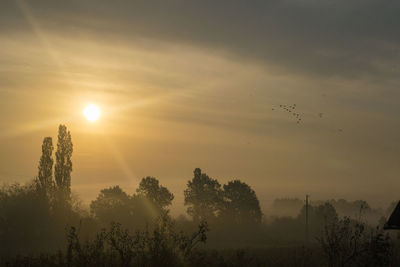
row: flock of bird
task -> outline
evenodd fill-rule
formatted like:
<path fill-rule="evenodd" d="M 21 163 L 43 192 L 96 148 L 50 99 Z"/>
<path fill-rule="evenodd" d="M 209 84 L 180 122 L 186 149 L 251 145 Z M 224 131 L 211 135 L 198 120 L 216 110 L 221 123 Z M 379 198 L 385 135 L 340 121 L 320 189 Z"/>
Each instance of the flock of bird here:
<path fill-rule="evenodd" d="M 290 105 L 286 105 L 280 104 L 279 107 L 282 110 L 290 114 L 295 120 L 297 124 L 303 123 L 302 122 L 302 117 L 301 113 L 298 112 L 296 108 L 297 108 L 297 106 L 296 104 Z M 324 114 L 322 113 L 318 113 L 318 116 L 321 120 Z M 333 130 L 336 132 L 343 132 L 343 129 L 336 129 L 338 130 Z M 272 108 L 273 112 L 275 109 L 276 108 Z"/>
<path fill-rule="evenodd" d="M 281 105 L 283 104 L 279 105 L 279 108 L 289 113 L 295 118 L 297 123 L 301 123 L 302 121 L 301 114 L 297 112 L 296 111 L 296 104 L 290 105 Z M 275 110 L 273 107 L 272 110 Z"/>

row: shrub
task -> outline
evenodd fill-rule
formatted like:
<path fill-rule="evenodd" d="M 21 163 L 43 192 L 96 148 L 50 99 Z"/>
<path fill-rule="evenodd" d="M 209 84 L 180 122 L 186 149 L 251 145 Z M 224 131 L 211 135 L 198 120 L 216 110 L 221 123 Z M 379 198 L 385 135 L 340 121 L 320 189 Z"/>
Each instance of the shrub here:
<path fill-rule="evenodd" d="M 359 221 L 353 221 L 346 217 L 343 219 L 333 220 L 326 224 L 322 234 L 318 240 L 329 265 L 330 267 L 343 266 L 388 266 L 390 261 L 391 247 L 392 247 L 389 236 L 384 234 L 380 228 L 372 229 L 365 224 Z"/>

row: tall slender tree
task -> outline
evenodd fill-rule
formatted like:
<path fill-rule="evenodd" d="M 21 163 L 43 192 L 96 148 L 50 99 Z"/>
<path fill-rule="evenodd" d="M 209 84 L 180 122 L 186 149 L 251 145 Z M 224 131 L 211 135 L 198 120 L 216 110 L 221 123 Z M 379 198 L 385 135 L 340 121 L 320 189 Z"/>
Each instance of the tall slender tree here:
<path fill-rule="evenodd" d="M 38 169 L 38 184 L 37 184 L 40 189 L 40 191 L 48 196 L 50 193 L 52 189 L 54 184 L 53 183 L 52 171 L 53 165 L 53 159 L 52 155 L 54 147 L 53 148 L 52 138 L 50 137 L 45 137 L 43 141 L 42 148 L 42 153 L 39 164 Z"/>
<path fill-rule="evenodd" d="M 57 190 L 66 200 L 70 200 L 71 188 L 70 190 L 71 182 L 72 163 L 71 159 L 73 150 L 73 145 L 71 139 L 71 135 L 69 131 L 67 131 L 67 127 L 64 125 L 60 125 L 58 133 L 58 139 L 56 155 L 55 174 L 55 178 Z"/>

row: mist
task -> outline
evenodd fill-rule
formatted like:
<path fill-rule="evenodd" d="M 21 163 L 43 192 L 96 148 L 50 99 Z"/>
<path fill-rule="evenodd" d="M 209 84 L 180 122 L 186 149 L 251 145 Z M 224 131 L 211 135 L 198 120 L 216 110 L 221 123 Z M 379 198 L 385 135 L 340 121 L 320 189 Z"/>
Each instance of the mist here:
<path fill-rule="evenodd" d="M 383 230 L 398 202 L 400 133 L 399 76 L 399 4 L 394 1 L 355 1 L 274 0 L 245 2 L 201 1 L 95 1 L 5 0 L 0 3 L 0 168 L 1 199 L 0 232 L 2 261 L 23 265 L 18 256 L 39 264 L 41 253 L 52 264 L 59 252 L 58 265 L 81 265 L 196 266 L 208 265 L 223 266 L 246 265 L 265 266 L 343 266 L 396 263 L 395 254 L 397 247 L 393 232 Z M 368 253 L 377 257 L 363 262 L 344 248 L 342 254 L 331 249 L 345 245 L 329 243 L 344 234 L 363 245 Z M 59 140 L 60 125 L 66 128 L 73 141 Z M 98 112 L 96 118 L 88 118 L 84 111 L 93 106 Z M 166 255 L 158 257 L 152 248 L 162 246 Z M 70 144 L 64 152 L 57 144 Z M 284 261 L 294 255 L 295 262 Z M 382 249 L 370 252 L 370 247 Z M 128 249 L 121 252 L 119 245 Z"/>

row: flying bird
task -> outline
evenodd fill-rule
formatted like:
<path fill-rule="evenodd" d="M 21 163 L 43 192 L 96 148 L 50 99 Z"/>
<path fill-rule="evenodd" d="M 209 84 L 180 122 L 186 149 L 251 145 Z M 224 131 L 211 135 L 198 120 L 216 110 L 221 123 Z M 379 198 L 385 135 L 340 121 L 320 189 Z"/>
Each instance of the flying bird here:
<path fill-rule="evenodd" d="M 290 105 L 286 105 L 280 104 L 279 107 L 283 110 L 287 112 L 292 114 L 292 115 L 296 120 L 297 123 L 300 123 L 301 121 L 301 114 L 297 112 L 295 112 L 297 106 L 296 104 Z"/>

